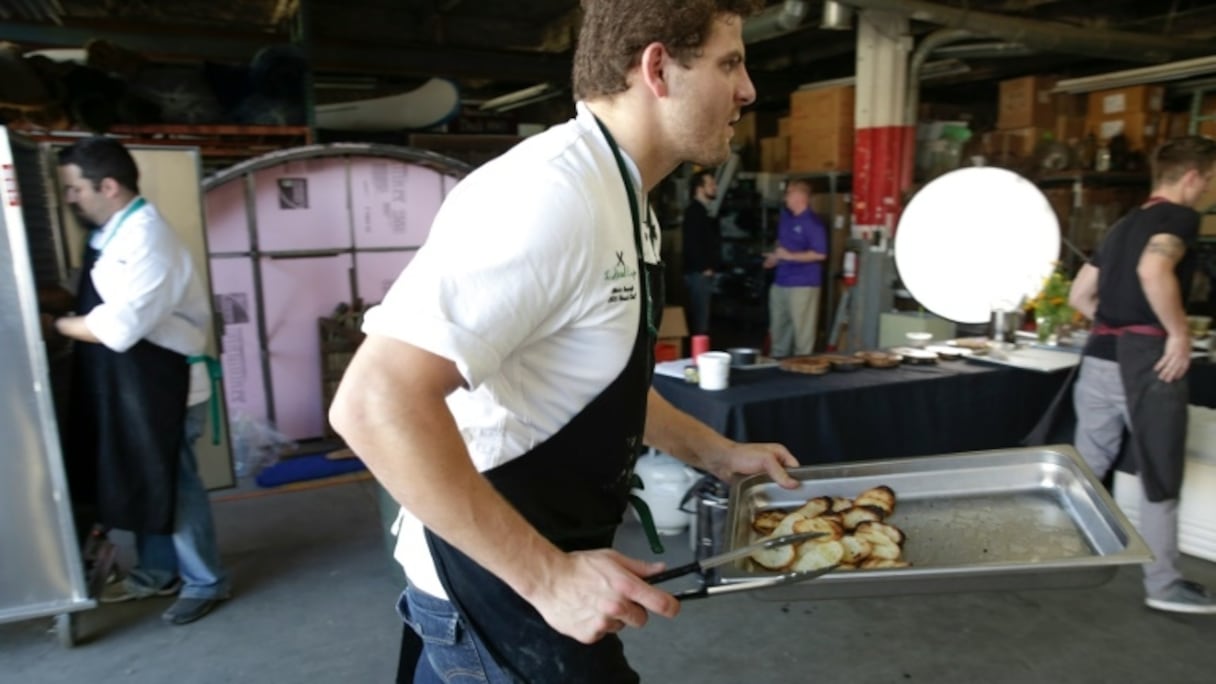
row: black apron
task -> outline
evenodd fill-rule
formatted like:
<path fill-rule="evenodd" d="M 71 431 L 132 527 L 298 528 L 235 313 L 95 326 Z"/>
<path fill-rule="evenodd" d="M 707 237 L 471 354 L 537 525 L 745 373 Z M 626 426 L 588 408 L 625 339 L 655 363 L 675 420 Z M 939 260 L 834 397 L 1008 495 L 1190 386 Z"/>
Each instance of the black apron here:
<path fill-rule="evenodd" d="M 118 353 L 99 343 L 76 342 L 68 430 L 70 486 L 75 504 L 89 511 L 101 525 L 140 533 L 171 534 L 173 530 L 177 480 L 189 383 L 188 357 L 142 339 L 126 352 Z M 86 251 L 76 309 L 84 315 L 102 302 L 90 274 L 100 252 L 89 247 Z"/>
<path fill-rule="evenodd" d="M 645 263 L 638 200 L 616 143 L 601 123 L 629 196 L 638 261 L 637 288 L 641 313 L 632 352 L 620 375 L 558 432 L 525 455 L 482 474 L 543 535 L 566 552 L 610 547 L 628 502 L 634 465 L 641 450 L 658 321 L 654 314 L 663 308 L 662 265 Z M 640 678 L 627 664 L 620 639 L 613 634 L 589 646 L 555 632 L 534 608 L 506 584 L 428 529 L 425 535 L 443 587 L 466 624 L 490 650 L 497 663 L 519 681 L 530 684 L 637 682 Z"/>
<path fill-rule="evenodd" d="M 1124 389 L 1130 426 L 1130 439 L 1126 445 L 1127 458 L 1140 476 L 1147 499 L 1152 502 L 1178 499 L 1182 486 L 1187 432 L 1189 385 L 1186 377 L 1168 383 L 1160 380 L 1154 366 L 1164 353 L 1166 337 L 1134 334 L 1123 334 L 1118 337 L 1116 344 L 1117 360 Z"/>

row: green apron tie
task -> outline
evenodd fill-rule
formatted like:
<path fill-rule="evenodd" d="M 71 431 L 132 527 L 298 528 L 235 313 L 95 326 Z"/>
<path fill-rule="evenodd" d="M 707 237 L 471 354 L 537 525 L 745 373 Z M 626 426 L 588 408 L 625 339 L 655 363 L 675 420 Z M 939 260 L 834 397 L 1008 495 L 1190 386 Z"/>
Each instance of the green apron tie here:
<path fill-rule="evenodd" d="M 222 378 L 222 367 L 218 359 L 208 355 L 191 355 L 187 359 L 188 364 L 202 363 L 206 365 L 211 385 L 211 395 L 209 400 L 212 431 L 212 442 L 215 446 L 220 444 L 220 386 L 219 382 Z"/>

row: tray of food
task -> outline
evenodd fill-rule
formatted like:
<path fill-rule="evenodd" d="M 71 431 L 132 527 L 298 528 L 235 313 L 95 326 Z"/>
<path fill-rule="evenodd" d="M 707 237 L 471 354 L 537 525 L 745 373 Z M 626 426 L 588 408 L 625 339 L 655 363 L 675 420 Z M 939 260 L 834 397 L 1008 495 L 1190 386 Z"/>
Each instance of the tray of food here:
<path fill-rule="evenodd" d="M 774 553 L 760 553 L 718 569 L 712 581 L 725 584 L 827 565 L 836 569 L 812 581 L 772 588 L 757 595 L 774 600 L 811 600 L 868 596 L 1097 586 L 1109 580 L 1120 566 L 1141 564 L 1152 558 L 1146 545 L 1070 445 L 801 467 L 790 471 L 802 484 L 794 490 L 781 489 L 765 475 L 750 476 L 732 485 L 723 537 L 714 544 L 721 551 L 744 547 L 772 535 L 819 531 L 827 535 Z"/>

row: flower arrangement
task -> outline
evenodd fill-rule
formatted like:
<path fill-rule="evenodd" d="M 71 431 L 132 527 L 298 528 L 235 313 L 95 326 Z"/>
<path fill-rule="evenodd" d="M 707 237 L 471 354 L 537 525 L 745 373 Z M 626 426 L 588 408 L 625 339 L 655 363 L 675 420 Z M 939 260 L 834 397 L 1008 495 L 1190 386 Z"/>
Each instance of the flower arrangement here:
<path fill-rule="evenodd" d="M 1068 303 L 1071 281 L 1058 266 L 1045 280 L 1040 291 L 1028 305 L 1034 311 L 1037 335 L 1040 342 L 1048 342 L 1062 327 L 1072 323 L 1076 312 Z"/>

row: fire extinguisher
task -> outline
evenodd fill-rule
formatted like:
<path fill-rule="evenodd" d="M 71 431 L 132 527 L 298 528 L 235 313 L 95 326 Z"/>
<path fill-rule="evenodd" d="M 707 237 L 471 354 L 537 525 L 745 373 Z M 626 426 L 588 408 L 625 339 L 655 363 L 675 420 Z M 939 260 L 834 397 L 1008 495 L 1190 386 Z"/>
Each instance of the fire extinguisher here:
<path fill-rule="evenodd" d="M 843 269 L 842 278 L 845 286 L 854 286 L 857 281 L 858 253 L 855 249 L 847 249 L 843 254 Z"/>

